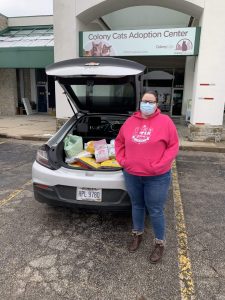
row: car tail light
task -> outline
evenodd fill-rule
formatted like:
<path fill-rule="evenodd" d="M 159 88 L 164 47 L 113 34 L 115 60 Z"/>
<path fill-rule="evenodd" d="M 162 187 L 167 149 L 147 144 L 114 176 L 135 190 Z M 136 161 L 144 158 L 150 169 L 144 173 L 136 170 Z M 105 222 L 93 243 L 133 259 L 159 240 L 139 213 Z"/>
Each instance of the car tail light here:
<path fill-rule="evenodd" d="M 50 186 L 42 184 L 34 183 L 34 186 L 40 189 L 48 189 L 49 187 Z"/>
<path fill-rule="evenodd" d="M 50 149 L 46 146 L 48 145 L 42 145 L 38 150 L 36 156 L 36 161 L 40 164 L 50 169 L 53 169 L 49 161 L 48 153 L 48 149 Z"/>

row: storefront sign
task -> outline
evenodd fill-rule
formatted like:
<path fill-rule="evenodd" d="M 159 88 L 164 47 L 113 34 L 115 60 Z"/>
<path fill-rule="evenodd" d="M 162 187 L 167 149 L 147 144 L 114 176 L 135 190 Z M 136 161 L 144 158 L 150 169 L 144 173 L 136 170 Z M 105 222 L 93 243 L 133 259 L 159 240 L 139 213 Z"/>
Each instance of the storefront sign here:
<path fill-rule="evenodd" d="M 80 32 L 80 56 L 149 56 L 180 55 L 197 55 L 198 53 L 200 34 L 200 27 L 188 27 L 186 28 L 159 29 L 139 30 L 107 31 Z"/>

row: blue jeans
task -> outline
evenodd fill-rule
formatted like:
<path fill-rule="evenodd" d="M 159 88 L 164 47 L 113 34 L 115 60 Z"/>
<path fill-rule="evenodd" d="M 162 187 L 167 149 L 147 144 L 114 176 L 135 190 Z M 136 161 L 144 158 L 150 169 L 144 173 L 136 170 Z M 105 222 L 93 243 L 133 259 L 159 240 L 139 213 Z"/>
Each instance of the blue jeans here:
<path fill-rule="evenodd" d="M 130 197 L 132 206 L 132 210 L 133 232 L 142 233 L 144 230 L 145 213 L 145 209 L 147 208 L 154 233 L 156 239 L 163 240 L 165 239 L 165 227 L 164 206 L 167 199 L 168 193 L 169 188 L 171 180 L 171 171 L 169 171 L 164 174 L 156 176 L 140 176 L 132 175 L 123 170 L 127 190 Z"/>

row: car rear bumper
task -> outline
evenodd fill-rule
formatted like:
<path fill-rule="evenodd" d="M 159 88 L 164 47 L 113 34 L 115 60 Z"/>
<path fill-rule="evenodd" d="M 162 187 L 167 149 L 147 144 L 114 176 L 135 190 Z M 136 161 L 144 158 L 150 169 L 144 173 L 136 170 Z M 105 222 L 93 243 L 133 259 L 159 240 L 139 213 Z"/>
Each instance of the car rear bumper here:
<path fill-rule="evenodd" d="M 35 161 L 32 167 L 32 176 L 33 182 L 41 184 L 50 186 L 63 185 L 72 187 L 106 189 L 117 189 L 126 191 L 125 183 L 123 174 L 121 170 L 113 171 L 94 171 L 80 170 L 69 168 L 62 167 L 56 170 L 52 170 L 45 167 L 41 165 Z"/>
<path fill-rule="evenodd" d="M 129 197 L 127 192 L 123 190 L 115 189 L 102 189 L 102 200 L 101 202 L 82 200 L 76 200 L 76 187 L 67 186 L 63 185 L 49 186 L 37 183 L 33 183 L 34 196 L 37 201 L 51 205 L 62 206 L 77 208 L 84 208 L 89 210 L 108 211 L 129 211 L 131 206 Z"/>

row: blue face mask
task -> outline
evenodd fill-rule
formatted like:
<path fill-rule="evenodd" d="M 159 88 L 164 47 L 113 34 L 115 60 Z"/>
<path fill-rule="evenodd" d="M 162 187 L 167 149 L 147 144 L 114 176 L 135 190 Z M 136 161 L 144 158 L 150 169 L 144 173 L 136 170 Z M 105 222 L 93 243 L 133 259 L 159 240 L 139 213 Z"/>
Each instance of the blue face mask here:
<path fill-rule="evenodd" d="M 142 113 L 146 115 L 150 115 L 154 113 L 156 109 L 156 104 L 154 103 L 145 102 L 141 101 L 140 105 L 140 109 Z"/>

